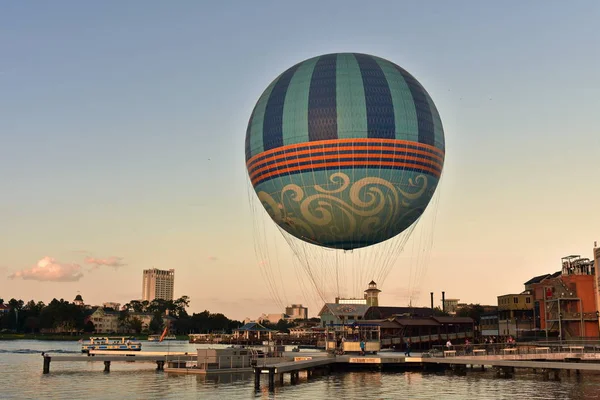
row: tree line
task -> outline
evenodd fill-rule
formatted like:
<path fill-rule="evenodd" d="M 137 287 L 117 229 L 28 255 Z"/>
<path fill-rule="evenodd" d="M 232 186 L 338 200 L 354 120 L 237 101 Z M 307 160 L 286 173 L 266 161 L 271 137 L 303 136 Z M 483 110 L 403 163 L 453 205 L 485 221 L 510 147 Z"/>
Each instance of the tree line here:
<path fill-rule="evenodd" d="M 176 334 L 203 333 L 211 333 L 216 332 L 229 333 L 243 324 L 239 321 L 230 319 L 220 313 L 212 313 L 207 310 L 189 315 L 186 310 L 189 305 L 189 296 L 183 296 L 178 299 L 170 301 L 159 299 L 150 302 L 146 301 L 132 300 L 118 310 L 104 307 L 104 310 L 118 312 L 119 327 L 138 333 L 159 333 L 163 331 L 164 327 L 163 317 L 168 315 L 174 319 L 171 333 Z M 53 299 L 48 305 L 41 301 L 30 300 L 26 303 L 22 300 L 18 300 L 13 298 L 5 304 L 2 298 L 0 304 L 8 305 L 8 312 L 0 313 L 0 332 L 29 333 L 39 333 L 42 329 L 51 330 L 56 333 L 92 333 L 96 330 L 94 324 L 88 318 L 97 308 L 90 309 L 62 299 Z M 140 313 L 153 315 L 152 319 L 146 332 L 139 317 Z"/>

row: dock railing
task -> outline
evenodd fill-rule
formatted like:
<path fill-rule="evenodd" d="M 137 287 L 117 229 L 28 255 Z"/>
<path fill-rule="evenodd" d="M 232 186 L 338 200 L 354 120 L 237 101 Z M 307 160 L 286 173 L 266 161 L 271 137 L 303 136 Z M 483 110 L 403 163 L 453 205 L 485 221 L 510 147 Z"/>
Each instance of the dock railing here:
<path fill-rule="evenodd" d="M 271 357 L 264 353 L 256 352 L 252 352 L 252 354 L 240 356 L 208 356 L 199 358 L 197 357 L 191 358 L 187 356 L 174 356 L 168 360 L 169 364 L 174 368 L 191 368 L 205 370 L 232 370 L 246 368 L 251 368 L 257 366 L 265 366 L 273 363 L 280 362 L 285 358 L 281 357 Z"/>
<path fill-rule="evenodd" d="M 577 355 L 585 354 L 595 358 L 600 358 L 600 344 L 598 341 L 592 342 L 570 341 L 548 341 L 550 342 L 516 343 L 466 344 L 459 344 L 450 346 L 442 345 L 434 345 L 430 351 L 424 354 L 425 357 L 477 356 L 492 356 L 523 355 L 564 354 L 568 359 L 570 354 Z"/>

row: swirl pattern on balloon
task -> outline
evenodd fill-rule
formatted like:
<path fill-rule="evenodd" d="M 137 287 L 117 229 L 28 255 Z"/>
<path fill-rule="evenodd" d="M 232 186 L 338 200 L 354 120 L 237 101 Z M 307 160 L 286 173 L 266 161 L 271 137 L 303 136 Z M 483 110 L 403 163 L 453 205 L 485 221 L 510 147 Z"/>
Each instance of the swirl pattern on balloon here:
<path fill-rule="evenodd" d="M 423 174 L 407 179 L 405 186 L 377 177 L 365 177 L 353 182 L 348 174 L 341 172 L 330 173 L 328 187 L 317 184 L 302 187 L 294 183 L 285 185 L 280 192 L 272 194 L 262 191 L 258 191 L 259 198 L 273 220 L 284 230 L 309 242 L 317 243 L 336 248 L 353 248 L 366 246 L 381 241 L 382 237 L 391 237 L 405 229 L 416 220 L 418 216 L 410 217 L 414 208 L 413 203 L 417 202 L 430 189 L 429 178 Z"/>

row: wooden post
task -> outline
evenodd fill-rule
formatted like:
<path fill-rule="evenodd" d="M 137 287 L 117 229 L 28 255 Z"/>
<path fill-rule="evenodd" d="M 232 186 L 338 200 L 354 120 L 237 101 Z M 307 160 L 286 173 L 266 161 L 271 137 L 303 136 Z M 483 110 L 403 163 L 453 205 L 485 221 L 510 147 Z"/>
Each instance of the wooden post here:
<path fill-rule="evenodd" d="M 44 356 L 43 367 L 43 374 L 48 374 L 50 370 L 50 366 L 51 358 L 50 356 Z"/>
<path fill-rule="evenodd" d="M 275 370 L 274 368 L 270 368 L 269 371 L 269 391 L 274 391 L 275 381 Z"/>
<path fill-rule="evenodd" d="M 160 360 L 156 362 L 157 364 L 157 369 L 155 370 L 160 371 L 164 370 L 164 365 L 165 361 L 162 361 Z"/>
<path fill-rule="evenodd" d="M 111 362 L 109 361 L 104 361 L 104 372 L 110 372 L 110 366 Z"/>
<path fill-rule="evenodd" d="M 260 389 L 260 380 L 261 372 L 260 368 L 256 367 L 254 368 L 255 378 L 255 389 L 258 390 Z"/>

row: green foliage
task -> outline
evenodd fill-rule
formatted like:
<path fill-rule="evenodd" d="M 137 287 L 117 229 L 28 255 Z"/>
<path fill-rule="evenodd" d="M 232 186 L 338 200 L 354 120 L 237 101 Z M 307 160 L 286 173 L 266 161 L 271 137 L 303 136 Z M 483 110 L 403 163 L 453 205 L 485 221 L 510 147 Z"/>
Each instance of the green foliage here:
<path fill-rule="evenodd" d="M 475 322 L 478 326 L 480 324 L 481 316 L 485 311 L 484 307 L 479 304 L 469 304 L 462 307 L 457 311 L 457 316 L 464 317 L 471 317 Z"/>
<path fill-rule="evenodd" d="M 449 313 L 444 311 L 439 307 L 435 307 L 433 310 L 433 315 L 436 316 L 449 316 Z"/>
<path fill-rule="evenodd" d="M 289 333 L 289 328 L 297 326 L 297 322 L 301 322 L 302 320 L 291 321 L 287 321 L 282 319 L 280 319 L 277 324 L 273 324 L 267 321 L 264 321 L 260 324 L 267 328 L 271 329 L 276 330 L 283 333 Z"/>
<path fill-rule="evenodd" d="M 161 313 L 159 311 L 155 311 L 152 319 L 149 325 L 149 330 L 150 332 L 155 334 L 160 333 L 163 329 L 163 321 Z"/>

